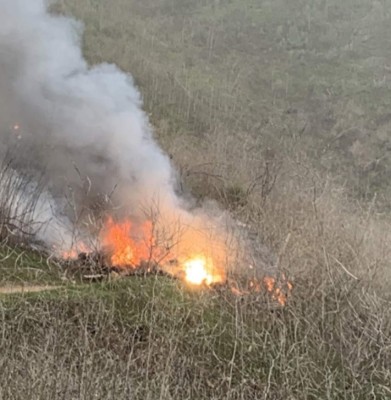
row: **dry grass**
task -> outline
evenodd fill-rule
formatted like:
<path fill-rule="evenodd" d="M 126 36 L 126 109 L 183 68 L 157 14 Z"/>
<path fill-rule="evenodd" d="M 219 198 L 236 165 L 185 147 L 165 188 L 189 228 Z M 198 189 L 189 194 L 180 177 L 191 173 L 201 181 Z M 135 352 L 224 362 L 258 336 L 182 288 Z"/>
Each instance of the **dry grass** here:
<path fill-rule="evenodd" d="M 6 241 L 13 244 L 20 242 L 21 239 L 27 240 L 33 236 L 39 228 L 38 224 L 34 222 L 34 214 L 41 195 L 41 189 L 31 178 L 27 173 L 17 172 L 13 167 L 12 162 L 5 158 L 0 164 L 0 241 Z"/>
<path fill-rule="evenodd" d="M 34 399 L 94 399 L 195 399 L 248 399 L 259 398 L 282 399 L 389 398 L 390 338 L 391 331 L 389 307 L 379 298 L 364 292 L 358 293 L 355 285 L 347 281 L 334 285 L 325 280 L 315 293 L 312 286 L 297 284 L 295 297 L 285 309 L 274 309 L 264 297 L 240 299 L 231 295 L 211 292 L 190 294 L 176 283 L 161 279 L 136 278 L 120 284 L 69 290 L 65 292 L 8 297 L 2 304 L 0 335 L 1 362 L 0 393 L 1 398 L 24 399 L 28 397 Z"/>
<path fill-rule="evenodd" d="M 65 0 L 59 4 L 60 10 L 74 13 L 86 22 L 85 51 L 91 61 L 112 60 L 133 73 L 142 90 L 160 142 L 172 156 L 180 174 L 183 193 L 191 192 L 200 202 L 207 198 L 215 199 L 248 227 L 254 242 L 265 245 L 276 255 L 277 267 L 293 278 L 293 294 L 285 308 L 277 310 L 266 295 L 241 298 L 225 292 L 190 292 L 178 283 L 164 278 L 132 279 L 125 282 L 74 288 L 58 292 L 8 297 L 0 303 L 0 398 L 30 399 L 292 399 L 391 399 L 391 325 L 389 283 L 390 222 L 388 214 L 379 212 L 375 201 L 363 203 L 354 199 L 336 180 L 332 168 L 325 172 L 323 162 L 331 153 L 323 152 L 327 118 L 317 125 L 313 123 L 326 109 L 337 122 L 331 128 L 338 140 L 347 135 L 338 136 L 352 121 L 357 110 L 346 113 L 338 109 L 347 95 L 364 107 L 354 89 L 366 80 L 360 76 L 352 84 L 342 62 L 337 64 L 338 82 L 344 82 L 344 93 L 330 83 L 336 77 L 329 71 L 317 69 L 322 62 L 315 64 L 318 42 L 314 39 L 307 53 L 266 52 L 266 48 L 276 49 L 272 34 L 266 34 L 276 19 L 282 27 L 281 36 L 287 36 L 283 15 L 277 12 L 283 2 L 267 2 L 263 18 L 250 9 L 256 2 L 218 1 L 213 8 L 210 2 L 166 1 L 161 2 Z M 362 1 L 353 14 L 340 13 L 343 20 L 341 37 L 347 37 L 349 17 L 352 25 L 369 4 Z M 299 114 L 291 110 L 306 98 L 308 75 L 314 69 L 319 75 L 310 98 Z M 343 176 L 356 180 L 350 173 L 355 164 L 340 156 L 339 149 L 328 162 L 343 167 Z M 298 32 L 281 41 L 295 49 L 305 37 L 307 28 L 300 26 Z M 264 49 L 260 49 L 255 31 L 265 21 Z M 297 74 L 290 74 L 292 69 L 303 55 L 307 62 Z M 341 11 L 337 2 L 329 1 L 326 13 Z M 352 54 L 339 43 L 342 60 Z M 260 17 L 252 28 L 246 25 L 250 17 Z M 372 97 L 386 101 L 379 93 L 367 88 Z M 286 75 L 291 79 L 292 91 L 284 85 Z M 300 128 L 300 114 L 309 124 Z M 367 146 L 371 155 L 375 145 L 371 142 Z M 321 111 L 309 112 L 317 103 Z M 317 102 L 327 92 L 327 101 Z M 259 60 L 258 49 L 265 58 Z M 360 186 L 361 194 L 368 188 Z"/>
<path fill-rule="evenodd" d="M 311 165 L 332 174 L 356 196 L 370 201 L 374 191 L 385 196 L 383 206 L 388 206 L 388 185 L 386 177 L 391 165 L 388 149 L 389 114 L 390 102 L 388 94 L 390 71 L 388 58 L 389 44 L 385 39 L 390 33 L 390 0 L 375 2 L 367 0 L 289 1 L 220 0 L 214 1 L 146 0 L 142 2 L 135 0 L 62 0 L 57 9 L 78 16 L 86 25 L 84 45 L 85 54 L 92 63 L 110 61 L 131 72 L 142 90 L 146 108 L 151 116 L 162 144 L 174 157 L 178 166 L 183 159 L 172 151 L 179 139 L 182 151 L 188 150 L 190 157 L 184 167 L 192 166 L 193 149 L 209 148 L 209 139 L 217 136 L 230 141 L 233 146 L 247 142 L 246 157 L 255 158 L 268 148 L 282 159 L 302 149 Z M 223 158 L 235 172 L 238 160 L 226 154 Z M 202 162 L 212 162 L 213 158 L 206 154 Z"/>

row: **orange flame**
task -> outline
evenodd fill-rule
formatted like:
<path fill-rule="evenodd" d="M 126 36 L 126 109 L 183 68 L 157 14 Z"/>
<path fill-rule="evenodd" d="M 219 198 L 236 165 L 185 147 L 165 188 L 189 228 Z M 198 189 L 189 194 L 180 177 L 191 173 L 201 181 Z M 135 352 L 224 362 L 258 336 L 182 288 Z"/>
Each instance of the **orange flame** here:
<path fill-rule="evenodd" d="M 268 276 L 264 277 L 263 280 L 251 279 L 248 283 L 248 290 L 240 290 L 235 286 L 231 286 L 231 291 L 234 295 L 241 296 L 248 295 L 252 293 L 259 293 L 265 288 L 268 293 L 270 293 L 272 299 L 278 302 L 281 306 L 285 306 L 287 302 L 288 297 L 291 293 L 293 287 L 292 283 L 288 281 L 284 275 L 282 275 L 281 283 L 277 281 L 274 277 Z"/>
<path fill-rule="evenodd" d="M 263 281 L 268 291 L 271 292 L 274 290 L 275 283 L 275 279 L 272 277 L 267 276 L 267 277 L 264 278 Z"/>
<path fill-rule="evenodd" d="M 252 279 L 247 282 L 247 288 L 239 288 L 235 283 L 228 281 L 223 259 L 228 249 L 224 247 L 218 248 L 217 254 L 212 252 L 214 257 L 206 256 L 209 252 L 204 238 L 196 232 L 182 238 L 182 247 L 175 257 L 166 246 L 158 245 L 153 233 L 153 226 L 151 222 L 145 222 L 140 225 L 135 225 L 128 219 L 118 222 L 109 217 L 100 233 L 100 238 L 103 252 L 109 257 L 111 265 L 116 267 L 137 269 L 145 261 L 154 260 L 161 270 L 171 275 L 180 277 L 190 285 L 195 286 L 205 285 L 209 286 L 219 283 L 226 283 L 233 294 L 241 296 L 264 291 L 270 293 L 271 298 L 284 307 L 293 287 L 284 274 L 279 279 L 269 276 L 259 279 Z M 61 253 L 64 259 L 76 259 L 81 252 L 88 253 L 92 251 L 81 241 L 69 251 Z M 163 259 L 162 255 L 173 257 L 174 264 L 160 264 Z M 189 257 L 189 253 L 194 255 Z"/>
<path fill-rule="evenodd" d="M 81 241 L 80 241 L 69 250 L 61 252 L 61 257 L 66 260 L 72 260 L 77 259 L 80 253 L 85 253 L 87 254 L 91 252 L 91 250 L 86 244 Z"/>
<path fill-rule="evenodd" d="M 267 290 L 272 295 L 272 299 L 277 300 L 280 305 L 285 306 L 287 301 L 288 296 L 292 290 L 293 286 L 291 282 L 287 281 L 285 276 L 283 273 L 282 277 L 282 281 L 279 285 L 274 277 L 265 277 L 263 280 Z M 286 286 L 285 290 L 282 286 Z"/>
<path fill-rule="evenodd" d="M 101 233 L 101 239 L 103 247 L 110 255 L 111 264 L 118 267 L 136 267 L 141 261 L 146 260 L 150 257 L 150 251 L 147 244 L 143 239 L 149 235 L 148 230 L 150 225 L 146 223 L 141 227 L 142 232 L 141 239 L 137 240 L 134 236 L 137 230 L 132 228 L 132 224 L 129 219 L 122 222 L 116 222 L 111 218 L 109 218 Z"/>

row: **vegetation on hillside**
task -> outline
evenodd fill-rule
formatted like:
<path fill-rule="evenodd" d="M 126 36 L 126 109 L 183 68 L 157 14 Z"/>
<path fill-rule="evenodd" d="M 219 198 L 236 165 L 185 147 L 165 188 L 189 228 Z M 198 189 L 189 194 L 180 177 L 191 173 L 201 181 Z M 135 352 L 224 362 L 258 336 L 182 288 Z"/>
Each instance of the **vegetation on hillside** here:
<path fill-rule="evenodd" d="M 125 282 L 64 290 L 6 298 L 1 303 L 0 345 L 1 355 L 0 396 L 4 398 L 25 399 L 95 399 L 258 399 L 385 399 L 390 397 L 389 379 L 390 315 L 383 301 L 367 294 L 357 294 L 353 283 L 346 282 L 335 287 L 323 284 L 316 289 L 298 286 L 299 293 L 286 308 L 272 310 L 265 297 L 243 298 L 211 291 L 190 293 L 176 282 L 160 278 L 135 278 Z"/>
<path fill-rule="evenodd" d="M 192 290 L 178 281 L 160 277 L 134 277 L 123 281 L 83 285 L 69 277 L 65 284 L 61 266 L 21 246 L 15 247 L 4 233 L 0 250 L 0 272 L 2 284 L 26 282 L 64 286 L 52 292 L 0 296 L 0 399 L 273 399 L 391 399 L 391 297 L 389 292 L 390 226 L 386 200 L 389 190 L 386 177 L 391 164 L 388 132 L 391 128 L 389 86 L 391 67 L 387 58 L 391 25 L 390 1 L 284 0 L 201 0 L 62 0 L 53 6 L 53 11 L 73 15 L 85 22 L 84 51 L 90 62 L 113 62 L 132 74 L 139 87 L 159 142 L 171 156 L 180 176 L 179 190 L 200 202 L 212 198 L 246 226 L 253 240 L 275 254 L 277 267 L 292 279 L 294 287 L 285 307 L 280 307 L 265 293 L 239 297 L 226 290 Z"/>
<path fill-rule="evenodd" d="M 263 152 L 282 158 L 302 158 L 301 151 L 307 155 L 311 165 L 347 186 L 356 198 L 371 200 L 376 192 L 380 197 L 389 195 L 387 175 L 391 165 L 389 136 L 390 124 L 390 84 L 391 64 L 388 56 L 391 19 L 389 1 L 343 1 L 330 0 L 256 1 L 225 0 L 217 1 L 149 0 L 81 1 L 67 0 L 62 2 L 60 9 L 85 21 L 84 51 L 91 62 L 113 62 L 132 73 L 141 88 L 145 104 L 163 144 L 173 155 L 177 165 L 192 172 L 205 172 L 198 159 L 192 160 L 194 144 L 204 153 L 204 162 L 213 164 L 213 172 L 240 185 L 244 184 L 240 163 L 244 152 L 252 168 L 244 167 L 246 175 L 259 169 L 259 159 L 264 160 Z M 385 197 L 382 202 L 383 208 L 389 204 Z M 221 150 L 216 154 L 217 145 Z"/>

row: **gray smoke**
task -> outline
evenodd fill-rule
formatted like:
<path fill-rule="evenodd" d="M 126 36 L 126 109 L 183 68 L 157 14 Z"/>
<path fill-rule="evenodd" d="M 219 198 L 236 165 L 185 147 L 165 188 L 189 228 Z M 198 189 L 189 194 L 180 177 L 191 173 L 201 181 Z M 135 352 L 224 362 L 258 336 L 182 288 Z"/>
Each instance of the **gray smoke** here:
<path fill-rule="evenodd" d="M 42 0 L 0 0 L 0 156 L 11 155 L 14 171 L 28 171 L 30 176 L 44 176 L 47 208 L 41 202 L 39 208 L 45 219 L 52 219 L 54 214 L 62 214 L 71 221 L 74 216 L 72 210 L 88 207 L 99 211 L 107 202 L 108 196 L 117 213 L 137 215 L 141 206 L 157 201 L 160 207 L 170 212 L 180 208 L 180 202 L 175 193 L 175 175 L 168 158 L 159 148 L 153 139 L 148 120 L 142 109 L 141 97 L 130 76 L 120 71 L 116 66 L 107 64 L 90 67 L 83 58 L 80 42 L 82 26 L 72 19 L 48 14 L 46 3 Z"/>

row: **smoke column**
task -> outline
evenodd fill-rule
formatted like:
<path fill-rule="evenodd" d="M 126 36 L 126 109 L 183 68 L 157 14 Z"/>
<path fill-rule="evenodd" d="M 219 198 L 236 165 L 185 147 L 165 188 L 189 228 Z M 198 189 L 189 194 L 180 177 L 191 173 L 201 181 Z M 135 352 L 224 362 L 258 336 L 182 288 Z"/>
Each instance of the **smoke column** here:
<path fill-rule="evenodd" d="M 56 208 L 67 214 L 64 200 L 65 192 L 72 192 L 72 205 L 79 208 L 85 205 L 95 207 L 111 194 L 119 213 L 137 214 L 140 204 L 148 204 L 156 199 L 164 210 L 180 210 L 180 202 L 175 193 L 175 175 L 168 158 L 159 148 L 153 139 L 149 123 L 141 107 L 142 101 L 131 77 L 113 65 L 105 64 L 90 67 L 83 57 L 80 44 L 81 26 L 74 19 L 50 15 L 44 0 L 0 0 L 0 157 L 12 149 L 16 149 L 13 163 L 16 170 L 28 170 L 30 175 L 38 176 L 44 172 L 48 199 L 51 209 Z"/>

